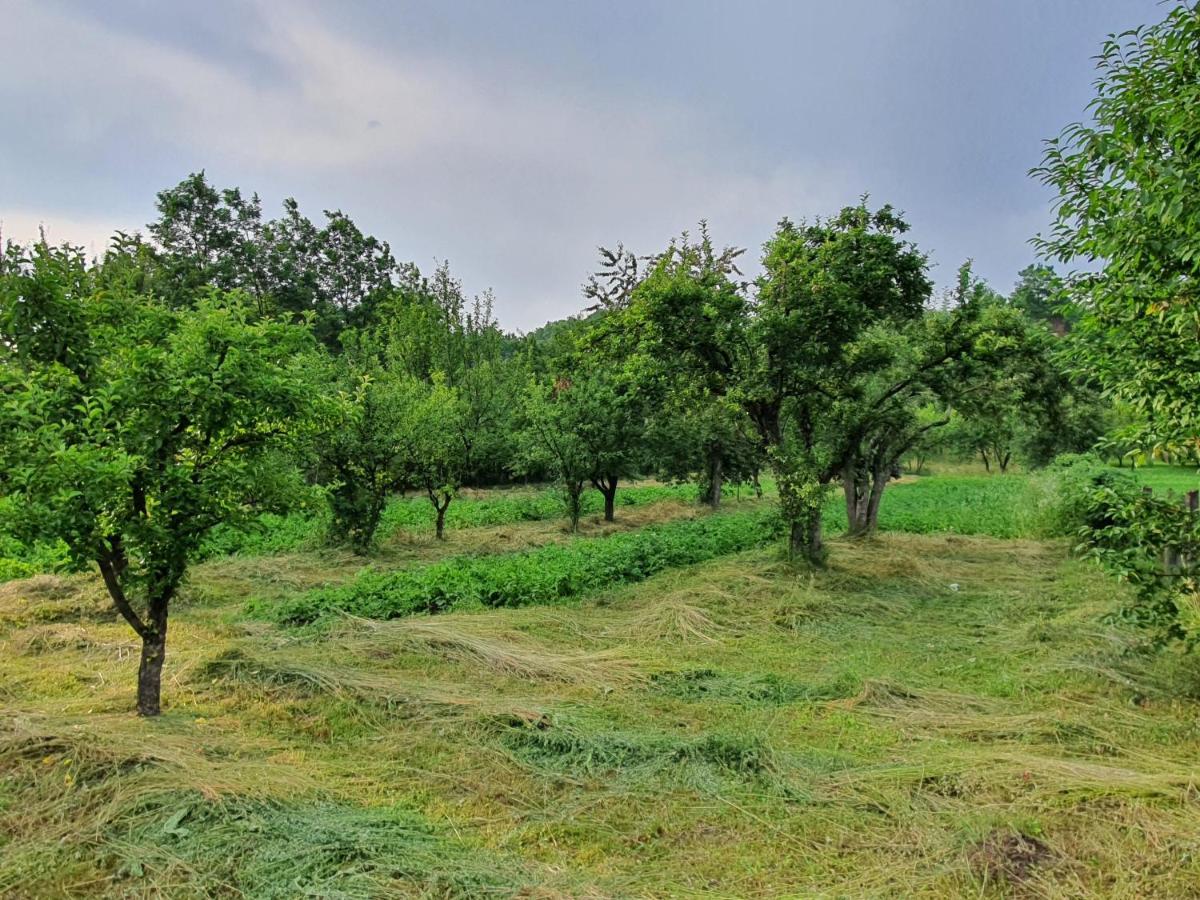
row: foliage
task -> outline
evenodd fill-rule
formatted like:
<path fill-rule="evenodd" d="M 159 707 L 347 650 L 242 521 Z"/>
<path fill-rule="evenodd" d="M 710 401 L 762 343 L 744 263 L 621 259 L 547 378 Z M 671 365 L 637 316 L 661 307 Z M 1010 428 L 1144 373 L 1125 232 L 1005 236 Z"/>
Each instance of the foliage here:
<path fill-rule="evenodd" d="M 1066 262 L 1079 257 L 1099 262 L 1098 270 L 1075 276 L 1068 290 L 1086 307 L 1073 357 L 1135 418 L 1122 437 L 1151 453 L 1194 457 L 1200 444 L 1200 314 L 1200 205 L 1200 119 L 1195 112 L 1200 90 L 1200 7 L 1181 2 L 1159 23 L 1109 37 L 1099 53 L 1090 122 L 1071 125 L 1049 144 L 1037 175 L 1058 192 L 1057 221 L 1039 246 L 1046 255 Z M 1199 618 L 1195 580 L 1196 516 L 1171 499 L 1141 492 L 1131 479 L 1106 478 L 1096 482 L 1087 497 L 1081 549 L 1137 588 L 1140 602 L 1131 615 L 1173 637 L 1195 640 Z"/>
<path fill-rule="evenodd" d="M 337 395 L 337 414 L 331 418 L 319 443 L 319 475 L 328 487 L 332 515 L 330 537 L 334 542 L 348 542 L 357 553 L 366 553 L 372 546 L 382 513 L 390 495 L 404 484 L 404 465 L 408 455 L 408 405 L 410 397 L 403 382 L 387 373 L 346 360 L 341 365 L 342 384 Z"/>
<path fill-rule="evenodd" d="M 461 285 L 443 262 L 430 278 L 413 282 L 391 296 L 378 310 L 377 320 L 368 333 L 380 352 L 380 364 L 388 371 L 430 385 L 438 384 L 446 400 L 453 396 L 452 412 L 440 429 L 441 437 L 429 435 L 424 440 L 437 440 L 444 460 L 452 441 L 460 445 L 453 455 L 460 458 L 458 480 L 475 485 L 500 483 L 509 476 L 515 454 L 512 396 L 523 386 L 522 360 L 505 357 L 505 340 L 493 313 L 493 298 L 489 292 L 468 302 Z"/>
<path fill-rule="evenodd" d="M 1081 258 L 1099 262 L 1098 271 L 1078 274 L 1071 280 L 1070 292 L 1086 309 L 1076 356 L 1079 365 L 1095 376 L 1111 396 L 1133 408 L 1139 420 L 1132 428 L 1143 445 L 1168 451 L 1196 447 L 1200 432 L 1200 342 L 1197 330 L 1200 276 L 1200 171 L 1200 119 L 1195 112 L 1200 82 L 1200 9 L 1193 3 L 1178 3 L 1161 23 L 1109 37 L 1101 49 L 1090 122 L 1070 125 L 1048 145 L 1042 166 L 1034 172 L 1058 193 L 1057 219 L 1050 233 L 1039 242 L 1044 255 L 1066 262 Z"/>
<path fill-rule="evenodd" d="M 1133 477 L 1109 473 L 1092 480 L 1085 495 L 1076 501 L 1083 508 L 1083 524 L 1078 530 L 1080 552 L 1134 587 L 1138 602 L 1122 611 L 1123 619 L 1154 629 L 1161 640 L 1180 639 L 1192 646 L 1200 640 L 1200 579 L 1197 567 L 1200 562 L 1200 515 L 1175 496 L 1157 494 L 1140 486 Z"/>
<path fill-rule="evenodd" d="M 568 378 L 532 380 L 527 388 L 522 410 L 518 470 L 547 471 L 559 483 L 572 532 L 577 530 L 582 511 L 581 498 L 584 486 L 596 471 L 596 460 L 592 444 L 584 437 L 584 430 L 593 426 L 607 411 L 601 407 L 606 384 L 597 379 L 582 379 L 577 383 Z"/>
<path fill-rule="evenodd" d="M 1070 332 L 1078 323 L 1083 311 L 1078 304 L 1072 301 L 1064 290 L 1064 280 L 1053 267 L 1045 264 L 1034 263 L 1022 269 L 1018 275 L 1018 280 L 1009 298 L 1009 302 L 1024 313 L 1030 320 L 1047 328 L 1055 334 L 1064 335 Z"/>
<path fill-rule="evenodd" d="M 648 419 L 647 441 L 662 477 L 681 480 L 697 476 L 703 501 L 718 507 L 724 480 L 743 481 L 756 475 L 761 464 L 761 449 L 742 408 L 732 396 L 744 370 L 748 352 L 746 329 L 750 310 L 736 261 L 743 251 L 732 247 L 717 251 L 703 221 L 695 241 L 686 232 L 659 255 L 638 258 L 622 248 L 617 253 L 601 250 L 607 268 L 590 280 L 586 290 L 606 311 L 581 338 L 581 344 L 641 397 Z"/>
<path fill-rule="evenodd" d="M 339 349 L 342 331 L 369 321 L 376 305 L 391 293 L 397 283 L 410 283 L 418 277 L 413 267 L 400 267 L 387 244 L 361 232 L 349 217 L 340 211 L 326 212 L 327 225 L 319 228 L 301 213 L 295 199 L 285 200 L 283 217 L 263 223 L 258 195 L 246 199 L 238 188 L 216 189 L 200 171 L 157 196 L 158 219 L 148 227 L 154 241 L 148 287 L 179 305 L 192 305 L 210 288 L 242 290 L 253 299 L 259 313 L 310 318 L 316 337 L 332 349 Z"/>

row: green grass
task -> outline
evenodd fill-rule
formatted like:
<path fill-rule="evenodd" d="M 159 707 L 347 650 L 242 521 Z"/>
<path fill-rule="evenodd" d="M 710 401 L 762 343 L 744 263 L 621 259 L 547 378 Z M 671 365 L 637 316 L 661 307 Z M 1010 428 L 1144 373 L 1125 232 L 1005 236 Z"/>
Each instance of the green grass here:
<path fill-rule="evenodd" d="M 569 601 L 620 584 L 641 581 L 663 570 L 698 563 L 769 542 L 778 531 L 774 509 L 769 506 L 650 526 L 636 532 L 550 545 L 523 552 L 484 557 L 456 556 L 427 566 L 394 571 L 365 570 L 350 584 L 317 590 L 283 603 L 251 603 L 250 612 L 292 625 L 308 624 L 330 614 L 348 614 L 379 619 L 473 607 L 511 607 Z"/>
<path fill-rule="evenodd" d="M 1067 554 L 1064 543 L 954 531 L 1021 533 L 1028 477 L 955 474 L 907 480 L 888 489 L 881 521 L 892 530 L 869 542 L 832 538 L 829 568 L 811 573 L 785 563 L 777 546 L 710 546 L 720 555 L 625 575 L 624 563 L 598 574 L 570 603 L 486 606 L 472 601 L 439 615 L 380 620 L 330 616 L 320 629 L 294 629 L 245 615 L 254 584 L 272 583 L 271 604 L 296 601 L 338 561 L 320 553 L 212 561 L 199 568 L 173 615 L 165 683 L 166 715 L 152 722 L 130 716 L 137 645 L 91 576 L 48 576 L 0 585 L 0 896 L 837 897 L 1188 897 L 1200 894 L 1200 813 L 1194 783 L 1200 756 L 1200 665 L 1192 655 L 1149 649 L 1140 633 L 1107 618 L 1127 600 L 1123 588 Z M 572 538 L 538 521 L 462 530 L 447 550 L 490 572 L 555 581 L 551 565 L 587 548 L 649 546 L 657 535 L 754 520 L 757 504 L 712 517 L 669 503 L 627 512 L 608 537 Z M 434 564 L 422 537 L 413 557 L 385 556 L 396 578 Z M 544 548 L 496 554 L 500 534 L 545 541 Z M 230 575 L 248 567 L 263 575 L 258 583 Z"/>
<path fill-rule="evenodd" d="M 201 555 L 205 559 L 233 555 L 259 556 L 320 547 L 329 528 L 329 513 L 322 505 L 284 516 L 264 513 L 251 528 L 219 527 L 208 539 Z M 447 510 L 445 525 L 451 530 L 560 518 L 565 516 L 565 505 L 559 493 L 552 488 L 471 491 L 453 501 Z M 434 528 L 435 514 L 431 504 L 423 495 L 394 497 L 385 507 L 376 538 L 383 542 L 400 531 L 426 532 Z M 696 488 L 690 485 L 633 484 L 620 488 L 617 495 L 618 508 L 636 507 L 669 500 L 692 499 Z M 583 497 L 583 515 L 602 513 L 603 503 L 600 493 L 588 490 Z"/>
<path fill-rule="evenodd" d="M 1132 470 L 1125 469 L 1143 484 L 1152 487 L 1157 492 L 1171 491 L 1177 494 L 1184 494 L 1189 491 L 1200 489 L 1200 469 L 1193 466 L 1171 466 L 1158 464 L 1151 466 L 1144 466 Z"/>
<path fill-rule="evenodd" d="M 1003 538 L 1031 536 L 1035 530 L 1024 502 L 1028 490 L 1029 476 L 1011 474 L 1002 476 L 974 475 L 947 477 L 930 476 L 908 479 L 887 488 L 880 507 L 879 528 L 884 531 L 924 534 L 947 533 L 969 535 L 987 535 Z M 846 530 L 845 507 L 840 492 L 829 501 L 825 528 L 835 534 Z"/>

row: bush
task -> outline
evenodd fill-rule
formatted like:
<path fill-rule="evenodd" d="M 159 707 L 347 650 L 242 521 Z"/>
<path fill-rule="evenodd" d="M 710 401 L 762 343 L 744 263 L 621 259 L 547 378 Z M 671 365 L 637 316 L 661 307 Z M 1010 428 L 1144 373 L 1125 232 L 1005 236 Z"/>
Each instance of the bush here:
<path fill-rule="evenodd" d="M 1056 458 L 1053 463 L 1031 478 L 1028 484 L 1028 494 L 1023 505 L 1028 511 L 1029 531 L 1034 534 L 1047 537 L 1077 537 L 1088 521 L 1096 489 L 1104 485 L 1124 485 L 1129 491 L 1137 488 L 1136 482 L 1130 474 L 1110 468 L 1099 456 L 1091 454 L 1064 454 Z"/>
<path fill-rule="evenodd" d="M 331 613 L 343 612 L 371 618 L 386 619 L 418 613 L 438 613 L 454 607 L 473 606 L 508 607 L 561 602 L 619 584 L 640 581 L 666 569 L 692 564 L 755 547 L 769 541 L 776 532 L 776 515 L 760 508 L 752 512 L 719 515 L 649 527 L 639 531 L 548 546 L 524 552 L 484 557 L 462 556 L 414 569 L 386 573 L 368 570 L 348 585 L 318 590 L 282 604 L 266 606 L 253 602 L 252 611 L 291 625 L 307 624 Z"/>
<path fill-rule="evenodd" d="M 48 542 L 38 541 L 31 544 L 24 544 L 9 535 L 0 534 L 0 583 L 12 580 L 27 578 L 37 574 L 45 573 L 68 572 L 74 568 L 66 545 L 59 542 Z"/>

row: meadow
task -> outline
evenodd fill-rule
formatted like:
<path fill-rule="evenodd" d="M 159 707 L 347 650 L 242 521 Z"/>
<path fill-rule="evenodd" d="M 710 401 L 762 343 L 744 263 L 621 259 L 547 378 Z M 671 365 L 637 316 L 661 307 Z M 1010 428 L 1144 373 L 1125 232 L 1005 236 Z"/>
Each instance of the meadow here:
<path fill-rule="evenodd" d="M 560 519 L 514 512 L 553 503 L 552 494 L 532 489 L 456 500 L 462 520 L 438 543 L 425 520 L 390 511 L 393 527 L 370 560 L 296 543 L 275 554 L 242 549 L 197 566 L 173 617 L 164 715 L 152 720 L 130 715 L 129 680 L 138 647 L 93 575 L 44 574 L 0 584 L 0 896 L 648 897 L 1193 896 L 1200 888 L 1200 814 L 1196 802 L 1200 669 L 1189 655 L 1147 648 L 1142 634 L 1109 618 L 1125 599 L 1124 588 L 1070 554 L 1064 539 L 1039 538 L 1030 477 L 935 466 L 932 475 L 905 478 L 885 496 L 880 536 L 866 542 L 832 538 L 829 568 L 812 573 L 787 564 L 769 525 L 774 501 L 741 494 L 710 514 L 676 488 L 636 487 L 611 524 L 592 511 L 572 537 Z M 455 574 L 462 595 L 434 607 L 405 600 Z M 1146 469 L 1155 488 L 1186 490 L 1194 471 Z M 831 504 L 829 534 L 842 527 Z"/>

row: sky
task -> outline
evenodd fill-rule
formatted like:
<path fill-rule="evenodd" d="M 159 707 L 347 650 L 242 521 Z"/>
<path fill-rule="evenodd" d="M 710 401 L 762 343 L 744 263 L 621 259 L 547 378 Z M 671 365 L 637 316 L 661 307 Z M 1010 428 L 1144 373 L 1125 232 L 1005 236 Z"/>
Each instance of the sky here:
<path fill-rule="evenodd" d="M 470 294 L 493 288 L 500 322 L 523 331 L 581 310 L 581 288 L 602 244 L 651 254 L 705 218 L 716 243 L 746 248 L 749 274 L 779 219 L 829 215 L 863 195 L 903 210 L 940 286 L 949 285 L 963 259 L 996 288 L 1006 292 L 1034 256 L 1028 240 L 1050 223 L 1052 196 L 1027 172 L 1040 161 L 1044 140 L 1085 115 L 1095 75 L 1093 59 L 1105 35 L 1166 17 L 1160 0 L 607 0 L 445 0 L 441 2 L 252 0 L 163 3 L 152 0 L 0 0 L 3 58 L 0 103 L 0 235 L 25 242 L 39 233 L 101 253 L 113 230 L 137 231 L 154 218 L 154 194 L 203 168 L 213 184 L 259 193 L 268 217 L 294 196 L 311 219 L 338 208 L 424 271 L 446 259 Z"/>

